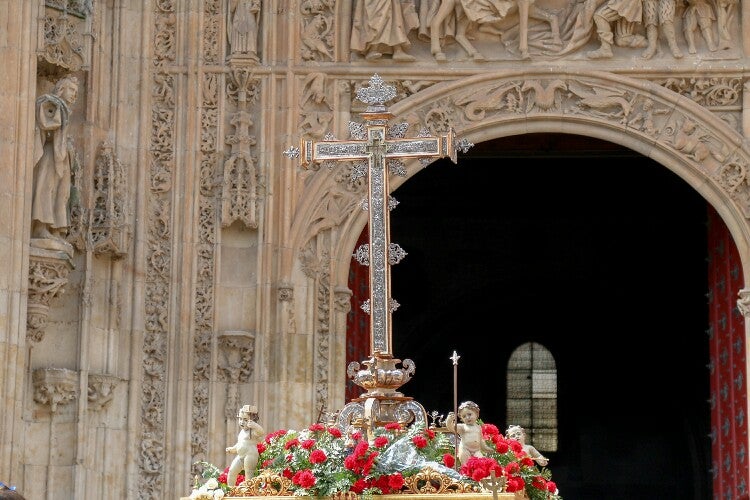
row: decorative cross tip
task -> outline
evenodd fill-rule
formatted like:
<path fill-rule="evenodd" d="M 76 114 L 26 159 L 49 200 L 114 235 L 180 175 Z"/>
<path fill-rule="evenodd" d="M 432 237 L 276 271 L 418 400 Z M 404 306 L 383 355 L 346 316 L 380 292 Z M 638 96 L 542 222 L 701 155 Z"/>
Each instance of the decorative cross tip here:
<path fill-rule="evenodd" d="M 455 149 L 456 151 L 460 151 L 465 154 L 466 153 L 467 153 L 470 148 L 474 146 L 474 144 L 464 138 L 458 140 L 455 144 Z"/>
<path fill-rule="evenodd" d="M 395 86 L 385 85 L 382 79 L 379 75 L 375 74 L 370 78 L 370 86 L 360 88 L 357 92 L 357 98 L 362 102 L 376 109 L 381 109 L 385 107 L 385 103 L 396 96 L 396 91 Z"/>
<path fill-rule="evenodd" d="M 299 147 L 291 146 L 286 150 L 282 153 L 289 158 L 299 158 L 300 156 L 300 151 Z"/>

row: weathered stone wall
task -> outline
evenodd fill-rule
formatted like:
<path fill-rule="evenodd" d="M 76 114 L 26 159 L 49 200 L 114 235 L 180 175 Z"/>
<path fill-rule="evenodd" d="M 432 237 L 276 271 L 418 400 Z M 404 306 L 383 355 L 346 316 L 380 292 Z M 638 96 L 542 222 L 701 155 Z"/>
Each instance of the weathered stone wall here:
<path fill-rule="evenodd" d="M 10 0 L 1 19 L 6 36 L 0 50 L 5 67 L 20 69 L 2 85 L 3 118 L 5 223 L 0 224 L 0 258 L 7 264 L 0 288 L 3 424 L 0 428 L 0 478 L 17 485 L 30 498 L 176 498 L 188 491 L 194 461 L 223 462 L 236 433 L 235 413 L 243 403 L 257 404 L 265 428 L 299 427 L 344 404 L 346 314 L 350 307 L 347 280 L 353 247 L 367 220 L 359 205 L 366 188 L 346 167 L 304 170 L 281 153 L 301 138 L 348 137 L 348 125 L 365 107 L 354 96 L 375 72 L 398 88 L 392 109 L 414 136 L 421 128 L 443 134 L 451 127 L 472 142 L 531 132 L 564 132 L 611 140 L 653 158 L 682 177 L 716 207 L 735 238 L 748 277 L 750 198 L 748 132 L 750 128 L 745 93 L 750 47 L 750 14 L 738 4 L 719 0 L 682 5 L 655 22 L 646 6 L 639 20 L 622 20 L 593 1 L 537 0 L 524 31 L 514 1 L 507 12 L 481 10 L 482 2 L 466 13 L 469 23 L 439 15 L 452 2 L 421 0 L 390 11 L 405 31 L 398 36 L 372 37 L 384 15 L 367 13 L 368 1 L 301 0 L 297 1 L 165 0 L 117 2 L 73 0 Z M 65 245 L 31 235 L 36 98 L 53 91 L 55 82 L 71 74 L 79 79 L 78 99 L 71 107 L 68 133 L 77 167 L 71 179 L 80 197 L 72 203 Z M 395 188 L 423 167 L 415 161 L 391 185 Z"/>

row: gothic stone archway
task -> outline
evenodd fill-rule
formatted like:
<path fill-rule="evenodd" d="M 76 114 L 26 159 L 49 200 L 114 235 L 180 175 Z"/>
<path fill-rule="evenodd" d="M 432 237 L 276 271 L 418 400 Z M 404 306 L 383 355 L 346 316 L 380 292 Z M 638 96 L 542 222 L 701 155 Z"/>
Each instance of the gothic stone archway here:
<path fill-rule="evenodd" d="M 690 100 L 653 83 L 600 72 L 582 73 L 518 72 L 484 74 L 458 81 L 438 84 L 405 99 L 391 108 L 398 118 L 407 120 L 413 127 L 425 126 L 433 133 L 443 133 L 452 125 L 460 135 L 475 143 L 495 138 L 534 132 L 566 133 L 598 138 L 628 147 L 672 170 L 710 203 L 725 223 L 737 247 L 743 276 L 747 276 L 749 232 L 747 222 L 750 211 L 750 194 L 747 176 L 749 152 L 740 134 L 708 111 Z M 352 209 L 359 200 L 358 187 L 349 185 L 345 176 L 321 176 L 312 183 L 301 206 L 316 207 L 303 212 L 312 215 L 297 221 L 299 248 L 320 237 L 320 228 L 332 229 L 325 237 L 335 265 L 330 278 L 332 283 L 346 284 L 352 249 L 366 221 L 366 215 Z M 396 188 L 419 170 L 419 165 L 408 165 L 407 177 L 393 180 L 392 187 Z M 746 386 L 738 390 L 745 414 Z M 334 353 L 329 366 L 344 366 L 346 359 L 336 360 Z M 747 315 L 744 289 L 740 306 L 743 314 Z M 733 443 L 745 450 L 747 443 Z M 338 391 L 332 399 L 343 399 Z M 343 349 L 335 349 L 338 355 L 344 354 Z M 746 441 L 747 427 L 742 430 Z"/>

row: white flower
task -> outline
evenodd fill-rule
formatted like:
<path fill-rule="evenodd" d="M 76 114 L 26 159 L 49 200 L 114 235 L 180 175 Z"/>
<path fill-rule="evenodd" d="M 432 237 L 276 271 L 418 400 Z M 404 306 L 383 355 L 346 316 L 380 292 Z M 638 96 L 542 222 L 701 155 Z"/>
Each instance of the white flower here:
<path fill-rule="evenodd" d="M 212 496 L 201 487 L 200 489 L 193 490 L 190 496 L 190 499 L 195 500 L 212 500 Z"/>
<path fill-rule="evenodd" d="M 214 500 L 220 500 L 224 498 L 225 497 L 225 493 L 222 489 L 218 489 L 213 492 L 213 496 Z"/>
<path fill-rule="evenodd" d="M 214 490 L 218 488 L 219 488 L 219 484 L 216 478 L 209 478 L 204 485 L 207 490 Z"/>

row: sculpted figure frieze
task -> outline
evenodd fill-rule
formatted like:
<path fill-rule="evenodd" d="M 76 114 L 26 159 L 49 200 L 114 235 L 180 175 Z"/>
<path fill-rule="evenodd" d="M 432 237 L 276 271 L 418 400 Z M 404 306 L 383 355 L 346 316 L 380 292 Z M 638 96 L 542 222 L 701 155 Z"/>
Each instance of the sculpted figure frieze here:
<path fill-rule="evenodd" d="M 374 63 L 388 56 L 396 62 L 428 61 L 430 56 L 439 62 L 466 60 L 544 59 L 549 60 L 563 57 L 578 59 L 640 58 L 648 60 L 657 57 L 683 58 L 685 49 L 692 57 L 728 58 L 740 57 L 732 49 L 740 49 L 739 37 L 734 36 L 739 25 L 738 0 L 407 0 L 355 0 L 352 9 L 350 48 L 353 60 L 360 58 Z M 330 53 L 327 46 L 318 42 L 330 25 L 327 19 L 319 19 L 316 26 L 311 19 L 305 22 L 303 43 L 308 46 L 306 54 L 317 51 L 319 60 L 327 60 Z"/>

